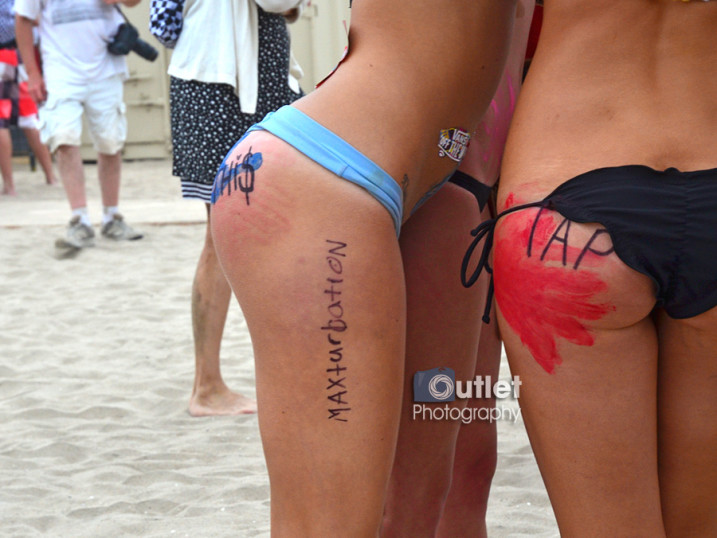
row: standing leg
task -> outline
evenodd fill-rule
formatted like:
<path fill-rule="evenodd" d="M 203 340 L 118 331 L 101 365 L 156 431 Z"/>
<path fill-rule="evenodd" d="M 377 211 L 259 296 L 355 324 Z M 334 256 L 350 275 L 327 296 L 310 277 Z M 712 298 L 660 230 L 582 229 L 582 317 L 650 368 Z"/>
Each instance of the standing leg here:
<path fill-rule="evenodd" d="M 376 537 L 382 517 L 387 481 L 393 459 L 400 408 L 405 334 L 405 289 L 395 226 L 388 212 L 365 190 L 336 176 L 267 133 L 252 133 L 238 145 L 229 160 L 250 152 L 263 158 L 250 195 L 237 191 L 222 195 L 212 208 L 212 226 L 217 253 L 246 318 L 255 352 L 259 422 L 271 486 L 272 535 L 276 537 L 317 536 Z"/>
<path fill-rule="evenodd" d="M 9 128 L 0 128 L 0 171 L 3 181 L 3 187 L 2 194 L 12 196 L 16 194 L 14 183 L 12 165 L 12 142 Z"/>
<path fill-rule="evenodd" d="M 456 380 L 469 380 L 474 372 L 480 327 L 481 300 L 485 300 L 486 289 L 476 286 L 466 289 L 460 282 L 460 266 L 472 229 L 480 218 L 476 199 L 462 188 L 448 184 L 415 213 L 403 228 L 400 241 L 407 287 L 407 335 L 403 406 L 396 455 L 392 472 L 384 517 L 383 536 L 434 536 L 450 485 L 455 443 L 461 422 L 457 420 L 432 421 L 414 413 L 413 396 L 413 377 L 416 372 L 439 367 L 449 367 L 455 370 Z M 448 405 L 452 408 L 463 408 L 468 400 L 457 399 Z M 428 408 L 447 405 L 427 403 Z"/>
<path fill-rule="evenodd" d="M 2 195 L 16 195 L 12 167 L 12 141 L 10 128 L 17 120 L 18 93 L 17 74 L 17 53 L 10 49 L 1 49 L 0 54 L 0 98 L 0 134 L 0 171 L 3 181 Z"/>
<path fill-rule="evenodd" d="M 102 203 L 104 207 L 117 207 L 119 203 L 119 196 L 122 158 L 121 151 L 110 155 L 100 152 L 98 155 L 98 173 L 101 191 Z"/>
<path fill-rule="evenodd" d="M 53 168 L 51 155 L 47 146 L 42 142 L 39 127 L 38 108 L 36 103 L 30 95 L 28 90 L 27 75 L 23 64 L 18 65 L 18 88 L 19 94 L 18 105 L 19 111 L 18 126 L 23 129 L 24 134 L 32 152 L 39 162 L 44 172 L 46 183 L 53 186 L 57 181 Z"/>
<path fill-rule="evenodd" d="M 226 385 L 221 375 L 220 364 L 220 348 L 231 295 L 231 289 L 218 261 L 211 233 L 211 206 L 207 204 L 207 225 L 204 246 L 199 259 L 192 288 L 192 318 L 195 354 L 195 379 L 189 406 L 189 413 L 194 416 L 225 415 L 252 413 L 256 411 L 256 401 L 231 391 Z"/>
<path fill-rule="evenodd" d="M 57 183 L 57 180 L 53 168 L 51 155 L 46 145 L 42 143 L 39 131 L 33 128 L 24 128 L 23 131 L 30 147 L 37 159 L 44 173 L 46 182 L 49 185 L 53 185 Z"/>
<path fill-rule="evenodd" d="M 659 461 L 662 510 L 667 535 L 671 537 L 717 536 L 717 425 L 717 337 L 715 330 L 717 319 L 717 307 L 694 318 L 679 320 L 670 319 L 663 311 L 658 316 L 658 329 L 660 348 L 658 407 L 659 419 Z"/>
<path fill-rule="evenodd" d="M 87 204 L 85 186 L 85 180 L 80 150 L 79 146 L 69 145 L 60 145 L 56 151 L 56 155 L 59 173 L 71 209 L 86 208 Z"/>
<path fill-rule="evenodd" d="M 487 538 L 486 515 L 491 483 L 495 472 L 497 459 L 497 434 L 495 421 L 474 420 L 470 423 L 461 425 L 456 445 L 451 486 L 436 536 L 448 538 L 459 536 L 469 536 L 477 538 Z M 475 371 L 475 375 L 484 378 L 489 375 L 493 381 L 498 379 L 502 346 L 497 329 L 497 322 L 492 316 L 490 324 L 482 326 L 481 330 Z M 478 398 L 468 403 L 476 408 L 491 409 L 495 406 L 495 399 Z M 488 282 L 487 273 L 483 273 L 476 285 L 487 289 Z"/>
<path fill-rule="evenodd" d="M 143 237 L 142 233 L 134 229 L 125 222 L 124 218 L 118 211 L 122 155 L 120 151 L 113 154 L 98 153 L 98 172 L 103 206 L 102 229 L 102 235 L 106 238 L 114 240 L 137 240 Z"/>
<path fill-rule="evenodd" d="M 72 217 L 68 225 L 65 239 L 58 239 L 55 244 L 55 254 L 57 258 L 73 257 L 80 249 L 94 245 L 94 238 L 95 234 L 93 230 L 87 207 L 84 173 L 79 146 L 62 144 L 57 148 L 56 153 L 59 172 L 68 201 L 72 210 Z"/>
<path fill-rule="evenodd" d="M 124 112 L 123 93 L 123 84 L 120 76 L 114 76 L 90 85 L 86 88 L 83 97 L 83 108 L 93 142 L 98 154 L 98 171 L 103 207 L 102 236 L 114 240 L 135 240 L 140 239 L 144 236 L 130 227 L 119 212 L 119 197 L 122 160 L 122 152 L 127 134 L 127 120 Z"/>

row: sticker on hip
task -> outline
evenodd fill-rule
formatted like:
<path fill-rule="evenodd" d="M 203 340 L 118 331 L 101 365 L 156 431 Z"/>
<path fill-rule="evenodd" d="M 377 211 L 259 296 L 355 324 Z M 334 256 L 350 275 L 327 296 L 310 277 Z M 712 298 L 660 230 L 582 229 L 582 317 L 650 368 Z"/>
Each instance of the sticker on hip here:
<path fill-rule="evenodd" d="M 448 157 L 454 161 L 459 162 L 463 159 L 469 144 L 471 138 L 469 133 L 459 128 L 441 129 L 438 146 L 439 150 L 438 157 Z"/>

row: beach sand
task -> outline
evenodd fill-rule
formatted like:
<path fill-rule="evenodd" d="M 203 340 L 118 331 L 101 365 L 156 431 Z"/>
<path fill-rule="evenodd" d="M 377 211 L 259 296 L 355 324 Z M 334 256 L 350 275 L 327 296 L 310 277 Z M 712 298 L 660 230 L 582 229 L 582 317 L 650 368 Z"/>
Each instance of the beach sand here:
<path fill-rule="evenodd" d="M 0 197 L 0 537 L 65 537 L 248 537 L 269 535 L 269 490 L 256 416 L 191 418 L 186 410 L 194 373 L 190 310 L 191 282 L 203 239 L 205 211 L 201 202 L 181 200 L 178 180 L 172 177 L 170 161 L 137 161 L 124 164 L 121 209 L 128 222 L 147 234 L 140 242 L 113 243 L 97 237 L 96 246 L 69 260 L 53 258 L 53 240 L 62 236 L 70 213 L 61 187 L 46 187 L 41 172 L 30 172 L 26 162 L 15 163 L 17 198 Z M 559 533 L 521 421 L 499 421 L 499 460 L 488 512 L 490 537 L 554 537 Z M 237 304 L 232 303 L 223 343 L 222 366 L 225 379 L 233 389 L 254 397 L 252 350 L 247 328 Z M 90 215 L 99 224 L 101 210 L 95 165 L 86 165 Z M 518 408 L 515 400 L 501 404 Z M 509 376 L 504 362 L 502 379 Z"/>

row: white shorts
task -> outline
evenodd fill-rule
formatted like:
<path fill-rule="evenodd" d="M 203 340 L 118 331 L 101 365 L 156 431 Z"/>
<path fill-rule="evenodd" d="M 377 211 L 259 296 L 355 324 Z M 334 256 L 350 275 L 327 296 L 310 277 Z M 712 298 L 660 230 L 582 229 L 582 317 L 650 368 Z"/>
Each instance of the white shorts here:
<path fill-rule="evenodd" d="M 123 99 L 123 82 L 121 76 L 117 75 L 100 81 L 81 85 L 72 85 L 64 84 L 59 88 L 48 88 L 48 100 L 39 110 L 41 140 L 50 147 L 50 151 L 54 153 L 60 145 L 81 146 L 82 124 L 82 114 L 85 113 L 94 147 L 99 153 L 114 155 L 123 148 L 127 133 L 127 124 Z"/>

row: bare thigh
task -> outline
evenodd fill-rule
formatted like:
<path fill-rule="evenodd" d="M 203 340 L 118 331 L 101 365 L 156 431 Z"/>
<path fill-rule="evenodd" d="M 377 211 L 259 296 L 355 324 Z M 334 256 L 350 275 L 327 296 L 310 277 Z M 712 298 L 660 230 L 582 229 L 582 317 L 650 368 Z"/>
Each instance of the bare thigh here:
<path fill-rule="evenodd" d="M 421 409 L 447 406 L 458 411 L 466 405 L 467 400 L 457 399 L 451 403 L 423 404 L 414 401 L 413 381 L 415 373 L 442 367 L 452 368 L 458 381 L 471 379 L 474 372 L 480 327 L 480 313 L 486 290 L 479 286 L 467 289 L 462 286 L 459 278 L 461 261 L 470 237 L 470 231 L 480 220 L 480 213 L 474 197 L 462 188 L 449 184 L 417 212 L 405 225 L 400 242 L 407 288 L 407 333 L 403 404 L 397 449 L 389 487 L 382 536 L 434 536 L 450 484 L 455 443 L 460 425 L 460 420 L 431 420 Z"/>
<path fill-rule="evenodd" d="M 212 208 L 212 228 L 217 254 L 246 318 L 255 354 L 259 421 L 271 485 L 272 505 L 272 531 L 274 536 L 375 535 L 380 521 L 386 484 L 392 461 L 400 406 L 405 323 L 405 297 L 400 254 L 393 224 L 388 212 L 361 188 L 337 178 L 268 133 L 253 133 L 234 149 L 239 154 L 261 154 L 261 165 L 256 168 L 251 192 L 226 191 Z"/>
<path fill-rule="evenodd" d="M 678 537 L 717 535 L 717 426 L 717 315 L 717 309 L 713 309 L 691 319 L 677 320 L 669 318 L 664 312 L 659 312 L 657 322 L 660 350 L 658 405 L 659 427 L 659 464 L 663 514 L 667 535 Z"/>
<path fill-rule="evenodd" d="M 664 534 L 660 508 L 657 450 L 657 406 L 658 340 L 650 313 L 656 300 L 650 279 L 625 266 L 611 250 L 609 235 L 601 234 L 592 251 L 580 256 L 600 226 L 595 224 L 568 223 L 557 212 L 526 209 L 501 218 L 496 235 L 495 262 L 495 286 L 500 326 L 513 374 L 521 377 L 520 404 L 530 439 L 563 536 L 660 536 Z"/>

